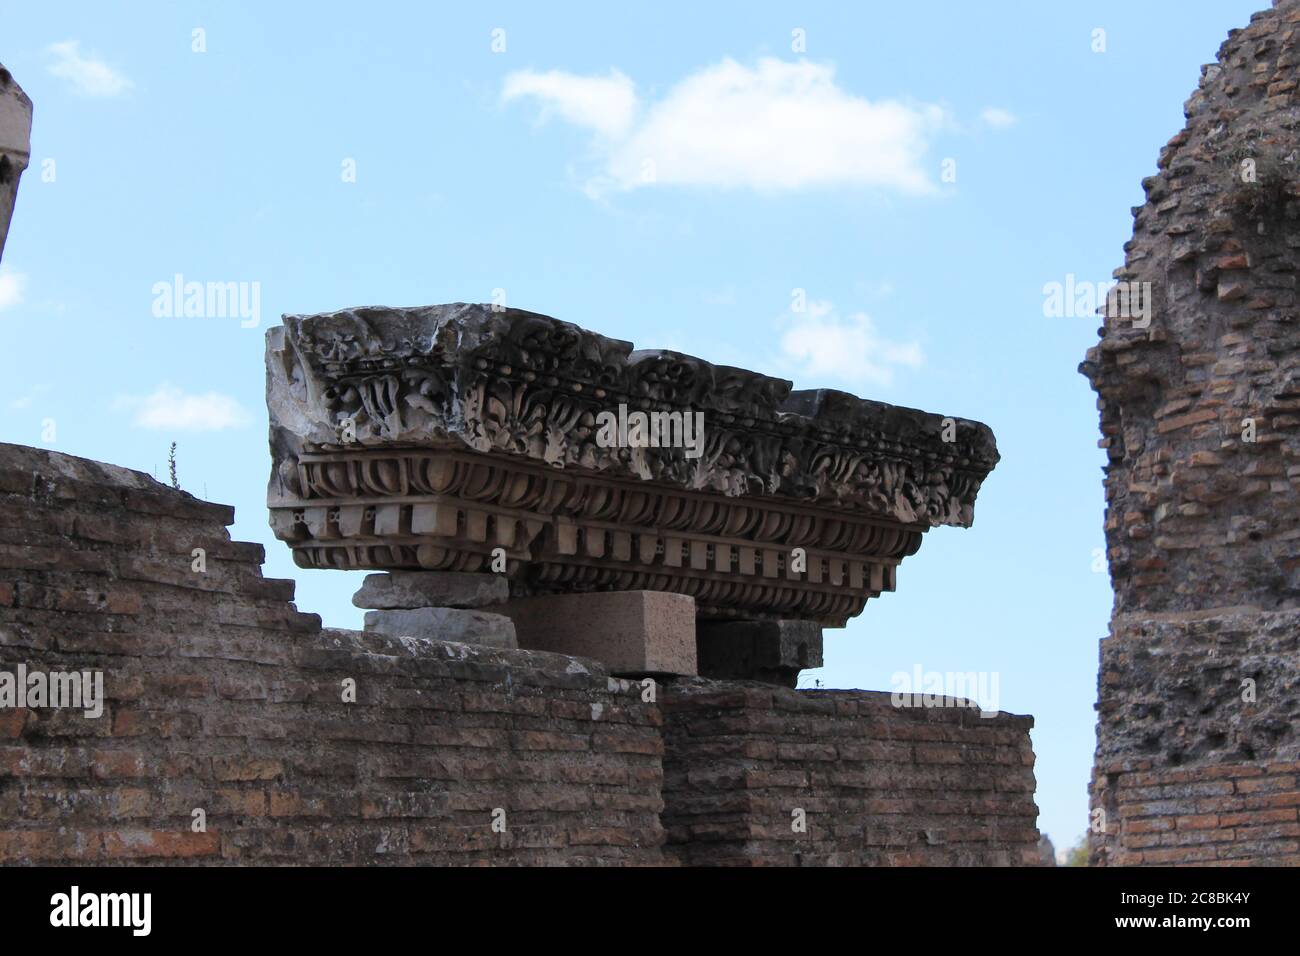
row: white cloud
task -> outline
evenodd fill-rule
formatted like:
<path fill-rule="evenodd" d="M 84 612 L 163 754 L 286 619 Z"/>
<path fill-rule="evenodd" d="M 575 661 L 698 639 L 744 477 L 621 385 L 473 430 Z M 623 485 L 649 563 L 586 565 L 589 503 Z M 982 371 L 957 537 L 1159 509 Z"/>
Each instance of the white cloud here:
<path fill-rule="evenodd" d="M 132 87 L 131 81 L 95 56 L 81 56 L 78 40 L 69 40 L 49 45 L 47 51 L 53 58 L 48 68 L 50 74 L 68 81 L 77 93 L 94 97 L 112 97 L 124 92 Z"/>
<path fill-rule="evenodd" d="M 114 409 L 130 409 L 134 411 L 133 424 L 137 427 L 154 430 L 210 431 L 241 427 L 249 423 L 251 417 L 233 397 L 214 392 L 199 394 L 185 394 L 182 389 L 164 382 L 149 396 L 119 396 L 114 403 Z"/>
<path fill-rule="evenodd" d="M 988 107 L 981 112 L 980 117 L 984 124 L 994 129 L 1006 129 L 1016 124 L 1019 120 L 1015 115 L 1006 109 L 995 107 Z"/>
<path fill-rule="evenodd" d="M 924 194 L 936 189 L 925 157 L 931 138 L 949 122 L 941 107 L 890 100 L 870 101 L 839 88 L 831 65 L 763 58 L 752 68 L 728 59 L 683 78 L 658 101 L 640 107 L 630 80 L 615 71 L 609 78 L 578 76 L 561 72 L 512 74 L 506 81 L 506 99 L 545 88 L 544 102 L 570 121 L 604 134 L 597 146 L 603 168 L 587 186 L 590 194 L 660 184 L 746 188 L 767 192 L 833 185 L 877 187 L 909 194 Z"/>
<path fill-rule="evenodd" d="M 523 71 L 512 73 L 506 77 L 501 97 L 505 101 L 527 96 L 537 98 L 543 106 L 543 117 L 551 110 L 570 123 L 594 130 L 608 137 L 617 137 L 623 134 L 633 119 L 637 104 L 634 85 L 628 77 L 616 70 L 611 70 L 609 75 L 585 77 L 557 71 L 542 73 Z"/>
<path fill-rule="evenodd" d="M 6 269 L 0 269 L 0 312 L 19 304 L 22 300 L 26 279 L 24 274 L 13 272 Z"/>
<path fill-rule="evenodd" d="M 23 410 L 31 407 L 36 399 L 40 396 L 49 391 L 50 386 L 46 384 L 39 384 L 34 386 L 18 398 L 14 399 L 10 401 L 8 407 L 13 410 Z"/>
<path fill-rule="evenodd" d="M 895 290 L 893 283 L 888 280 L 862 281 L 855 282 L 854 287 L 860 294 L 873 298 L 883 298 L 892 295 Z"/>
<path fill-rule="evenodd" d="M 879 386 L 891 386 L 896 368 L 919 368 L 924 360 L 919 343 L 893 341 L 882 336 L 869 316 L 862 312 L 840 317 L 828 301 L 811 301 L 804 313 L 792 313 L 780 342 L 786 365 L 792 366 L 797 377 L 803 381 L 837 379 L 846 383 Z"/>

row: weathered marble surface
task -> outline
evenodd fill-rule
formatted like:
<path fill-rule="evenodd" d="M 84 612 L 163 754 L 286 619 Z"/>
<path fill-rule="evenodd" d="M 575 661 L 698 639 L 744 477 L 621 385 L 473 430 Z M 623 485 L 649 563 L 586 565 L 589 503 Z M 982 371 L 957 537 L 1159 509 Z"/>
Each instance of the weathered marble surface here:
<path fill-rule="evenodd" d="M 14 207 L 21 173 L 27 168 L 30 156 L 30 136 L 32 121 L 32 103 L 5 67 L 0 64 L 0 256 L 2 256 Z"/>
<path fill-rule="evenodd" d="M 867 401 L 833 390 L 791 392 L 790 382 L 672 352 L 645 350 L 539 314 L 480 305 L 452 304 L 409 309 L 363 308 L 311 316 L 288 315 L 267 337 L 267 386 L 273 468 L 268 490 L 272 526 L 302 566 L 505 573 L 515 594 L 644 589 L 689 594 L 702 617 L 803 620 L 841 627 L 870 598 L 895 587 L 897 565 L 933 525 L 971 525 L 975 496 L 998 457 L 992 433 L 980 423 Z M 609 420 L 642 413 L 696 424 L 677 446 L 610 440 Z"/>
<path fill-rule="evenodd" d="M 285 315 L 283 326 L 268 330 L 268 393 L 275 472 L 270 491 L 297 493 L 296 458 L 303 449 L 448 444 L 477 452 L 515 455 L 558 468 L 572 468 L 732 496 L 770 495 L 828 503 L 909 523 L 971 525 L 978 486 L 999 459 L 992 433 L 981 423 L 951 417 L 951 442 L 944 441 L 944 416 L 861 399 L 834 390 L 792 391 L 790 382 L 668 351 L 645 350 L 540 314 L 480 305 L 454 304 L 407 309 L 361 308 L 311 316 Z M 704 412 L 706 432 L 703 456 L 692 461 L 680 448 L 601 448 L 596 441 L 596 414 L 616 410 L 621 402 L 631 409 Z"/>

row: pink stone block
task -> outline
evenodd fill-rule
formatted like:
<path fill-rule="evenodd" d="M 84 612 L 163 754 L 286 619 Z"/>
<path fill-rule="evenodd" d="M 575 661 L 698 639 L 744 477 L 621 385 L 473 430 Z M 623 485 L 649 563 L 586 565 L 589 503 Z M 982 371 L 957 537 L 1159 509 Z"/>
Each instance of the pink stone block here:
<path fill-rule="evenodd" d="M 696 675 L 697 669 L 694 599 L 687 595 L 650 591 L 626 591 L 541 596 L 515 599 L 495 610 L 513 619 L 520 648 L 592 658 L 604 664 L 615 674 L 628 675 L 665 674 Z"/>

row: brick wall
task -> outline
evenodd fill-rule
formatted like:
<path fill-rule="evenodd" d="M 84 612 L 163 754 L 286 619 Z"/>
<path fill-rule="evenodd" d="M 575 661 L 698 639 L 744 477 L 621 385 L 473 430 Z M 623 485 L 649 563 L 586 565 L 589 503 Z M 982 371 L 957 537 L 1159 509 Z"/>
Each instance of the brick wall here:
<path fill-rule="evenodd" d="M 1300 671 L 1294 662 L 1300 650 L 1300 610 L 1263 612 L 1251 607 L 1200 612 L 1118 616 L 1112 626 L 1113 634 L 1102 642 L 1099 745 L 1092 786 L 1093 830 L 1090 841 L 1093 864 L 1123 865 L 1199 863 L 1300 865 L 1300 789 L 1296 784 L 1300 758 Z"/>
<path fill-rule="evenodd" d="M 1288 768 L 1300 757 L 1295 728 L 1300 722 L 1300 328 L 1297 324 L 1297 251 L 1300 247 L 1300 143 L 1295 118 L 1300 105 L 1300 0 L 1282 0 L 1230 34 L 1185 105 L 1186 124 L 1159 153 L 1156 173 L 1143 181 L 1147 202 L 1134 209 L 1134 230 L 1116 279 L 1149 286 L 1152 309 L 1146 326 L 1122 314 L 1106 314 L 1100 340 L 1081 367 L 1098 394 L 1106 467 L 1106 538 L 1115 602 L 1109 637 L 1102 641 L 1090 852 L 1093 864 L 1295 860 L 1295 822 L 1284 807 L 1253 806 L 1255 780 L 1290 787 Z M 1273 815 L 1265 822 L 1248 816 L 1263 811 Z"/>
<path fill-rule="evenodd" d="M 1134 227 L 1117 280 L 1150 286 L 1152 308 L 1146 326 L 1117 308 L 1103 319 L 1102 337 L 1081 366 L 1096 392 L 1106 455 L 1106 537 L 1117 612 L 1170 611 L 1248 605 L 1269 609 L 1295 605 L 1300 597 L 1300 553 L 1297 549 L 1296 516 L 1300 514 L 1300 331 L 1296 252 L 1300 247 L 1300 138 L 1294 118 L 1300 106 L 1300 0 L 1286 0 L 1230 34 L 1184 107 L 1188 122 L 1159 153 L 1156 173 L 1142 181 L 1148 201 L 1134 210 Z"/>
<path fill-rule="evenodd" d="M 233 511 L 171 490 L 138 473 L 32 449 L 0 444 L 0 669 L 102 670 L 107 704 L 98 720 L 70 710 L 0 708 L 0 863 L 79 862 L 648 863 L 661 862 L 659 711 L 640 700 L 640 688 L 608 677 L 598 665 L 555 655 L 381 639 L 328 629 L 290 605 L 294 583 L 261 578 L 262 547 L 228 540 Z M 491 830 L 493 809 L 505 810 L 506 833 Z M 193 810 L 205 810 L 207 832 L 192 832 Z M 206 572 L 192 571 L 194 548 L 206 550 Z M 356 682 L 356 703 L 343 703 L 343 680 Z"/>
<path fill-rule="evenodd" d="M 667 853 L 687 864 L 782 865 L 1035 865 L 1039 862 L 1032 752 L 1029 736 L 1032 718 L 1001 714 L 985 718 L 968 707 L 893 707 L 889 693 L 854 691 L 797 691 L 757 684 L 698 680 L 676 682 L 665 695 L 664 823 L 668 833 Z M 797 832 L 793 826 L 797 810 L 803 810 L 806 832 Z"/>
<path fill-rule="evenodd" d="M 1094 805 L 1104 807 L 1110 820 L 1105 831 L 1109 836 L 1093 843 L 1105 863 L 1112 865 L 1300 865 L 1300 821 L 1296 815 L 1300 802 L 1300 762 L 1257 764 L 1230 764 L 1175 770 L 1154 770 L 1150 760 L 1118 760 L 1102 769 L 1097 776 L 1100 799 Z"/>
<path fill-rule="evenodd" d="M 1131 756 L 1151 760 L 1157 767 L 1184 768 L 1195 765 L 1259 763 L 1300 760 L 1300 610 L 1265 612 L 1250 607 L 1183 613 L 1120 615 L 1112 623 L 1112 635 L 1101 642 L 1099 716 L 1104 732 L 1098 741 L 1097 760 L 1104 766 Z"/>
<path fill-rule="evenodd" d="M 845 691 L 800 692 L 756 684 L 690 680 L 658 687 L 658 701 L 643 701 L 641 685 L 609 677 L 599 663 L 559 655 L 390 638 L 328 628 L 290 604 L 294 584 L 261 577 L 262 547 L 229 541 L 232 509 L 196 500 L 136 472 L 21 446 L 0 445 L 0 675 L 27 669 L 103 672 L 103 716 L 87 719 L 80 710 L 0 707 L 0 864 L 47 863 L 678 864 L 723 862 L 909 864 L 1036 863 L 1030 719 L 1003 715 L 987 720 L 960 709 L 894 711 L 886 694 Z M 807 812 L 808 834 L 790 832 L 790 809 Z M 505 833 L 491 829 L 496 808 L 505 811 Z M 192 829 L 197 809 L 205 811 L 206 833 Z M 205 551 L 206 570 L 193 570 L 197 547 Z M 355 682 L 355 702 L 344 702 L 346 681 Z"/>

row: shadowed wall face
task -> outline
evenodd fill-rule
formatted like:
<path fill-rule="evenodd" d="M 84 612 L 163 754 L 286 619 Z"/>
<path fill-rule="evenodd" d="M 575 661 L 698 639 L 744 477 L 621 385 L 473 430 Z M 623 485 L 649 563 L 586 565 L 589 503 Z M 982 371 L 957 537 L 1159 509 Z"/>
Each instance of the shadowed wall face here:
<path fill-rule="evenodd" d="M 1296 761 L 1300 754 L 1300 401 L 1300 328 L 1296 326 L 1297 270 L 1300 265 L 1300 79 L 1300 2 L 1285 0 L 1230 35 L 1185 106 L 1187 125 L 1159 154 L 1159 173 L 1143 181 L 1148 201 L 1134 211 L 1134 234 L 1118 277 L 1124 298 L 1108 304 L 1101 340 L 1081 367 L 1099 396 L 1106 468 L 1106 535 L 1115 602 L 1109 637 L 1102 642 L 1097 759 L 1093 787 L 1092 858 L 1099 863 L 1300 862 Z"/>

